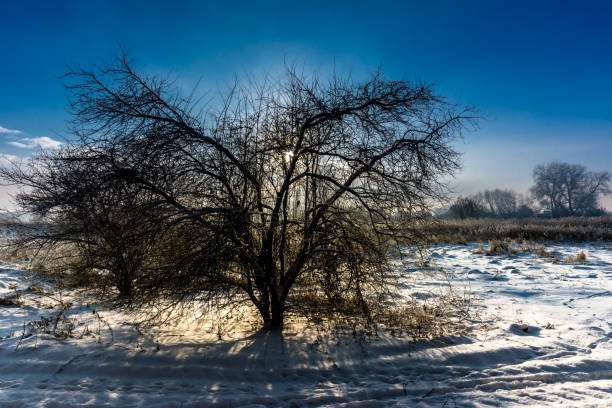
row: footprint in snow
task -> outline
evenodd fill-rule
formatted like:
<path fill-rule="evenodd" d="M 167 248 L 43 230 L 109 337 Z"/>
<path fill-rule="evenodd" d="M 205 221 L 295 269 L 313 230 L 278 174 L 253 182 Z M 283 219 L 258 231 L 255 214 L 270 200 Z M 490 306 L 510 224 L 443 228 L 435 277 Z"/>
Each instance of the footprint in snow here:
<path fill-rule="evenodd" d="M 528 335 L 538 335 L 542 329 L 538 327 L 520 323 L 514 323 L 510 325 L 508 330 L 516 334 L 523 335 L 523 336 Z"/>

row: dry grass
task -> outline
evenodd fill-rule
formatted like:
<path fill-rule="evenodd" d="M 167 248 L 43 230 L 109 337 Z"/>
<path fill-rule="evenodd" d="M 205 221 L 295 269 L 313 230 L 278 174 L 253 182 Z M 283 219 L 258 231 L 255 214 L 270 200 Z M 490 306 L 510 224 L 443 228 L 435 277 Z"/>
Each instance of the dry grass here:
<path fill-rule="evenodd" d="M 421 241 L 428 243 L 462 243 L 493 240 L 502 241 L 512 240 L 538 242 L 554 241 L 561 242 L 591 242 L 612 241 L 612 216 L 603 216 L 601 217 L 577 217 L 554 219 L 542 219 L 538 218 L 524 219 L 477 219 L 455 220 L 440 220 L 434 219 L 422 221 L 412 227 L 417 230 Z"/>
<path fill-rule="evenodd" d="M 519 242 L 515 240 L 490 240 L 488 244 L 488 248 L 485 248 L 482 243 L 478 243 L 478 248 L 472 253 L 490 256 L 499 256 L 506 255 L 509 257 L 523 253 L 530 253 L 546 259 L 555 264 L 562 263 L 586 263 L 587 256 L 584 251 L 580 251 L 574 256 L 569 256 L 563 259 L 561 254 L 556 251 L 549 251 L 544 246 L 533 243 L 525 242 Z"/>
<path fill-rule="evenodd" d="M 546 247 L 534 245 L 528 245 L 524 252 L 529 252 L 539 256 L 548 260 L 554 264 L 562 263 L 561 255 L 558 251 L 550 251 L 545 248 Z"/>
<path fill-rule="evenodd" d="M 586 259 L 586 255 L 583 251 L 579 251 L 576 256 L 570 256 L 565 259 L 565 262 L 572 263 L 585 263 Z"/>
<path fill-rule="evenodd" d="M 427 294 L 431 295 L 424 299 L 412 296 L 407 296 L 392 291 L 387 299 L 367 299 L 365 306 L 368 310 L 366 314 L 360 313 L 355 309 L 364 307 L 364 304 L 356 303 L 340 305 L 331 304 L 323 298 L 323 293 L 300 293 L 299 298 L 300 310 L 292 310 L 290 320 L 299 320 L 304 322 L 305 326 L 317 327 L 325 331 L 347 330 L 364 337 L 375 336 L 383 332 L 389 333 L 393 336 L 405 337 L 415 341 L 422 339 L 432 339 L 448 336 L 460 335 L 468 331 L 475 316 L 472 300 L 467 293 L 456 293 L 450 281 L 446 284 Z M 322 309 L 321 305 L 329 305 Z"/>
<path fill-rule="evenodd" d="M 489 249 L 484 252 L 485 256 L 502 255 L 508 255 L 509 257 L 519 252 L 519 249 L 513 246 L 511 242 L 502 241 L 496 240 L 489 240 Z"/>

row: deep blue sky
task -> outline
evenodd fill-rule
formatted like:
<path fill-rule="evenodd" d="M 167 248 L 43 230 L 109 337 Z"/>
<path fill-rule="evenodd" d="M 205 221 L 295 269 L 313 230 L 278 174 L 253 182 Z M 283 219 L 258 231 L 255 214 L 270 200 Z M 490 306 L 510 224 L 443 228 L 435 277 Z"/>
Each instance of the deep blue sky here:
<path fill-rule="evenodd" d="M 33 150 L 8 143 L 15 142 L 28 146 L 65 136 L 66 94 L 58 77 L 71 65 L 88 67 L 117 55 L 121 43 L 142 71 L 152 73 L 171 72 L 187 89 L 201 78 L 201 89 L 217 91 L 237 77 L 281 69 L 285 60 L 305 67 L 305 71 L 329 71 L 335 62 L 337 71 L 364 75 L 380 66 L 391 77 L 435 83 L 438 91 L 453 101 L 475 105 L 487 117 L 478 131 L 468 134 L 458 148 L 465 153 L 463 170 L 454 183 L 459 192 L 470 193 L 486 188 L 513 188 L 522 192 L 530 185 L 533 165 L 557 159 L 586 165 L 593 170 L 612 170 L 612 2 L 516 1 L 373 1 L 349 1 L 255 2 L 122 1 L 2 2 L 0 32 L 0 154 L 26 157 Z M 3 128 L 23 133 L 6 133 Z M 612 199 L 605 202 L 612 209 Z"/>

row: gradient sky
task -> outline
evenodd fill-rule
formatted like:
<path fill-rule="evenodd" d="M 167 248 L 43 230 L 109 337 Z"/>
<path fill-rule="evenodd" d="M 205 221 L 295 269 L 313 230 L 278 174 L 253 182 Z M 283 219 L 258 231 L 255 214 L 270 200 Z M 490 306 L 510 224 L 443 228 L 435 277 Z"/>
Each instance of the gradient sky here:
<path fill-rule="evenodd" d="M 556 160 L 583 164 L 594 171 L 612 170 L 612 2 L 604 1 L 403 1 L 216 1 L 110 1 L 38 2 L 21 0 L 2 3 L 0 21 L 0 157 L 26 157 L 39 147 L 52 148 L 55 142 L 71 137 L 66 130 L 66 93 L 59 78 L 71 66 L 91 67 L 117 55 L 121 44 L 136 62 L 136 69 L 149 73 L 170 73 L 187 89 L 201 79 L 200 90 L 217 92 L 237 78 L 281 70 L 285 61 L 303 66 L 306 72 L 336 70 L 362 76 L 381 66 L 389 77 L 434 83 L 438 92 L 455 102 L 475 105 L 486 119 L 456 147 L 464 153 L 463 168 L 454 181 L 455 190 L 466 195 L 488 188 L 511 188 L 524 193 L 532 182 L 531 173 L 536 164 Z M 0 191 L 0 207 L 6 207 L 6 188 Z M 606 207 L 612 210 L 612 197 L 605 200 Z"/>

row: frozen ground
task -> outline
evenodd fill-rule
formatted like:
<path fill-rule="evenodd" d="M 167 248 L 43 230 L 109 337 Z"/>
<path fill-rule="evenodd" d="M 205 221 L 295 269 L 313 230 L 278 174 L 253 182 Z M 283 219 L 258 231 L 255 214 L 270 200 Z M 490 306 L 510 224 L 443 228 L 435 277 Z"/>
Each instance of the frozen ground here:
<path fill-rule="evenodd" d="M 583 250 L 587 256 L 586 264 L 553 263 L 535 254 L 521 254 L 515 257 L 474 254 L 475 246 L 432 246 L 430 267 L 443 268 L 452 275 L 457 290 L 470 289 L 485 325 L 479 326 L 467 337 L 415 343 L 387 336 L 365 343 L 348 338 L 323 337 L 289 328 L 282 334 L 236 334 L 230 339 L 218 340 L 214 334 L 193 326 L 153 331 L 140 335 L 115 312 L 93 310 L 93 306 L 75 305 L 68 312 L 77 338 L 61 339 L 41 334 L 23 338 L 24 323 L 57 314 L 56 300 L 42 298 L 36 303 L 22 272 L 14 265 L 0 264 L 0 297 L 18 291 L 26 306 L 0 306 L 0 407 L 40 406 L 57 407 L 80 406 L 115 406 L 252 407 L 271 406 L 362 407 L 599 406 L 612 406 L 612 248 L 610 244 L 548 245 L 546 249 L 559 251 L 561 259 Z M 410 259 L 397 264 L 406 273 L 406 289 L 423 296 L 440 284 L 439 278 L 417 269 Z"/>

